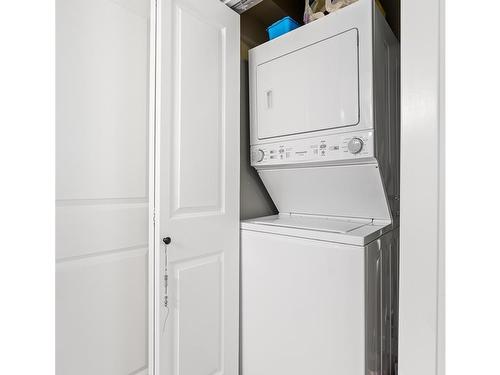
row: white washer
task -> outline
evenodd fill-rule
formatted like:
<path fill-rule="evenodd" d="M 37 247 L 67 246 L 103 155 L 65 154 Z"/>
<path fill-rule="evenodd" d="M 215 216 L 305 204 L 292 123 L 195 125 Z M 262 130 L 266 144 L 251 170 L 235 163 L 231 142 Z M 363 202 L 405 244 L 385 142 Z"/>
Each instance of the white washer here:
<path fill-rule="evenodd" d="M 388 374 L 392 372 L 397 351 L 397 277 L 398 231 L 389 223 L 374 223 L 370 220 L 351 220 L 292 215 L 278 215 L 241 222 L 242 340 L 242 375 L 277 375 Z"/>

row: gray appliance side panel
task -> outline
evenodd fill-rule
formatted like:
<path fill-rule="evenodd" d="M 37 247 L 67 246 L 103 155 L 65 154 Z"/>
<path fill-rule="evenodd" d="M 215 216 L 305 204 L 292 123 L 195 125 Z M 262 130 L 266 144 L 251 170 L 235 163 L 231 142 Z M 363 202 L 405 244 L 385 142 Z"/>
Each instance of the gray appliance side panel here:
<path fill-rule="evenodd" d="M 391 310 L 390 321 L 391 325 L 390 344 L 390 354 L 391 352 L 390 360 L 393 367 L 393 373 L 397 375 L 398 361 L 398 345 L 399 329 L 398 331 L 399 323 L 399 259 L 400 255 L 399 236 L 399 227 L 392 231 L 392 235 L 390 238 L 390 260 L 391 278 L 390 276 L 391 284 Z"/>
<path fill-rule="evenodd" d="M 399 227 L 381 237 L 366 247 L 365 262 L 365 297 L 366 335 L 365 346 L 366 353 L 365 361 L 367 374 L 375 373 L 393 375 L 397 374 L 398 350 L 398 332 L 399 270 Z"/>
<path fill-rule="evenodd" d="M 381 259 L 381 245 L 378 239 L 366 247 L 365 260 L 365 324 L 366 328 L 365 351 L 365 356 L 366 374 L 381 374 L 381 364 L 382 360 L 381 353 L 381 302 L 380 298 L 381 292 L 381 286 L 380 279 L 381 273 L 380 269 Z"/>
<path fill-rule="evenodd" d="M 374 19 L 373 26 L 373 51 L 374 103 L 375 155 L 379 163 L 382 177 L 393 217 L 399 216 L 399 183 L 400 135 L 400 86 L 399 73 L 400 49 L 398 41 L 392 32 L 384 17 L 376 10 L 373 15 Z"/>

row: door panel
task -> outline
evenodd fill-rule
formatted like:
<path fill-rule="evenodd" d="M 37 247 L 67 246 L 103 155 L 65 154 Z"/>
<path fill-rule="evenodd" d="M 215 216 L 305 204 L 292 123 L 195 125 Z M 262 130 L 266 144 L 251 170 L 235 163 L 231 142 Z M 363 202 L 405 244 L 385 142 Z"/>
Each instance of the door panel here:
<path fill-rule="evenodd" d="M 156 245 L 157 267 L 155 303 L 156 307 L 155 374 L 205 375 L 220 374 L 238 374 L 239 242 L 239 16 L 218 0 L 164 0 L 159 3 L 158 33 L 159 37 L 157 105 L 159 109 L 157 117 L 156 169 L 157 173 L 156 197 L 157 229 Z M 168 276 L 168 305 L 165 307 L 165 260 Z M 161 242 L 161 237 L 170 236 L 173 241 L 167 246 Z"/>
<path fill-rule="evenodd" d="M 92 374 L 107 374 L 125 375 L 145 370 L 147 361 L 147 245 L 142 245 L 145 247 L 108 254 L 72 259 L 59 260 L 56 265 L 57 279 L 56 288 L 57 302 L 56 306 L 57 326 L 57 374 L 87 375 Z"/>
<path fill-rule="evenodd" d="M 172 155 L 172 161 L 175 177 L 172 181 L 173 215 L 188 213 L 217 213 L 221 211 L 222 187 L 222 169 L 224 113 L 223 102 L 225 67 L 224 61 L 225 49 L 225 28 L 209 19 L 203 20 L 203 15 L 183 7 L 182 3 L 175 7 L 174 18 L 174 81 L 175 80 L 173 138 L 175 150 Z"/>
<path fill-rule="evenodd" d="M 135 1 L 138 9 L 129 9 L 123 0 L 57 0 L 57 75 L 56 79 L 57 101 L 56 113 L 58 125 L 56 135 L 57 148 L 56 183 L 58 199 L 93 199 L 142 198 L 148 193 L 148 135 L 147 126 L 148 110 L 149 4 L 148 0 Z"/>
<path fill-rule="evenodd" d="M 259 65 L 256 72 L 257 117 L 258 137 L 260 139 L 354 125 L 359 122 L 359 89 L 358 66 L 358 31 L 353 29 Z"/>
<path fill-rule="evenodd" d="M 183 297 L 177 301 L 176 311 L 183 313 L 176 316 L 179 328 L 176 339 L 179 344 L 178 355 L 176 359 L 180 369 L 184 369 L 181 373 L 190 374 L 220 374 L 223 357 L 222 342 L 223 324 L 222 320 L 223 308 L 221 302 L 223 286 L 222 281 L 223 264 L 221 255 L 174 265 L 174 272 L 177 282 L 177 295 Z M 200 320 L 200 310 L 203 316 Z M 197 357 L 192 357 L 195 352 Z"/>

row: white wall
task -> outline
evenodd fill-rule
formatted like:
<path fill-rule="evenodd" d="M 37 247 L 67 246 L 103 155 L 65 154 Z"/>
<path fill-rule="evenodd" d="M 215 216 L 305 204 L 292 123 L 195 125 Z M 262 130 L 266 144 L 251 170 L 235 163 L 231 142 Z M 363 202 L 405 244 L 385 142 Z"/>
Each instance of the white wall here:
<path fill-rule="evenodd" d="M 399 369 L 401 375 L 444 374 L 444 179 L 443 160 L 444 137 L 443 94 L 443 55 L 444 51 L 443 34 L 443 0 L 425 0 L 421 1 L 403 0 L 401 10 L 401 186 L 401 217 L 400 290 Z"/>
<path fill-rule="evenodd" d="M 147 337 L 148 157 L 148 58 L 149 0 L 57 0 L 56 7 L 56 288 L 56 366 L 58 375 L 116 375 L 143 374 L 147 365 Z"/>

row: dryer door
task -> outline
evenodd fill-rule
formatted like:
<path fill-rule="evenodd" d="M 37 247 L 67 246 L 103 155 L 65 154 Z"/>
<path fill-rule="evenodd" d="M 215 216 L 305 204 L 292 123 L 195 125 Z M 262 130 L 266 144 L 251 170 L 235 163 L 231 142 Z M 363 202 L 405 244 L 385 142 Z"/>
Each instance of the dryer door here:
<path fill-rule="evenodd" d="M 358 33 L 356 28 L 344 32 L 292 52 L 257 66 L 256 71 L 257 138 L 264 139 L 355 125 L 359 123 Z"/>

